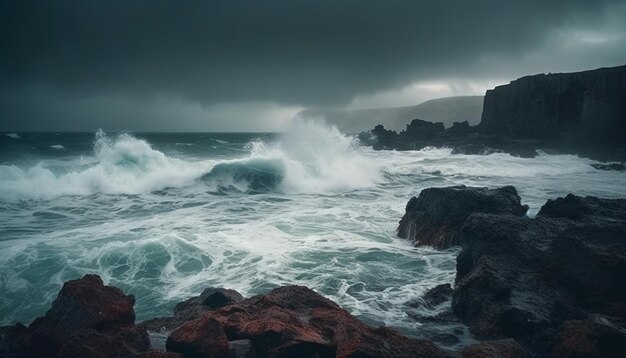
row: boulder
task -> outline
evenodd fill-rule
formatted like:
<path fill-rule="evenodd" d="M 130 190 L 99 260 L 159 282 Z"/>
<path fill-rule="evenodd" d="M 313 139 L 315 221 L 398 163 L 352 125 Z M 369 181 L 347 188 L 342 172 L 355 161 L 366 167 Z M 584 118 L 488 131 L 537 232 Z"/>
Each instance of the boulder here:
<path fill-rule="evenodd" d="M 180 325 L 188 321 L 200 318 L 205 312 L 219 308 L 229 304 L 235 303 L 243 300 L 243 296 L 236 291 L 231 289 L 217 288 L 207 288 L 198 296 L 190 298 L 177 304 L 174 309 L 174 315 L 169 317 L 160 317 L 147 320 L 140 324 L 148 330 L 152 332 L 170 331 Z"/>
<path fill-rule="evenodd" d="M 411 198 L 407 204 L 404 215 L 400 221 L 397 231 L 398 236 L 409 240 L 417 246 L 431 246 L 439 249 L 443 249 L 463 244 L 461 229 L 469 216 L 474 213 L 494 213 L 524 217 L 528 209 L 527 205 L 521 205 L 519 195 L 514 187 L 508 186 L 494 189 L 460 186 L 453 187 L 424 189 L 417 198 Z"/>
<path fill-rule="evenodd" d="M 135 301 L 133 296 L 125 294 L 115 287 L 105 286 L 98 275 L 85 275 L 82 279 L 65 282 L 58 296 L 45 316 L 35 319 L 28 328 L 18 324 L 8 330 L 10 352 L 21 357 L 107 357 L 111 356 L 128 357 L 136 357 L 150 348 L 147 332 L 134 324 L 135 316 L 133 308 Z"/>

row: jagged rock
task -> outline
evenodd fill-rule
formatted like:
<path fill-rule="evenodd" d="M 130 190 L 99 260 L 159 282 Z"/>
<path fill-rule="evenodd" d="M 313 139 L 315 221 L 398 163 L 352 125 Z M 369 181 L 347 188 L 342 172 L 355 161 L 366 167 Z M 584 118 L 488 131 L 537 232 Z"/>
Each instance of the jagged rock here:
<path fill-rule="evenodd" d="M 453 148 L 455 154 L 491 154 L 497 152 L 505 152 L 515 156 L 530 158 L 536 156 L 537 149 L 558 153 L 576 154 L 604 161 L 624 161 L 626 157 L 626 100 L 626 66 L 574 73 L 527 76 L 487 91 L 484 101 L 482 118 L 479 126 L 471 127 L 465 124 L 456 124 L 446 130 L 439 124 L 415 120 L 400 134 L 385 130 L 381 125 L 363 137 L 378 137 L 377 141 L 361 141 L 377 149 L 418 150 L 428 146 Z M 601 166 L 600 169 L 611 169 L 611 166 Z"/>
<path fill-rule="evenodd" d="M 592 314 L 603 315 L 621 329 L 615 330 L 623 336 L 623 327 L 626 320 L 626 290 L 622 282 L 626 274 L 626 199 L 602 199 L 569 195 L 545 204 L 535 218 L 531 219 L 511 215 L 489 214 L 473 214 L 466 221 L 462 231 L 464 246 L 457 259 L 457 279 L 452 301 L 453 313 L 470 326 L 471 332 L 481 339 L 513 338 L 535 354 L 550 354 L 559 340 L 561 325 L 566 321 L 587 319 Z"/>
<path fill-rule="evenodd" d="M 134 325 L 135 316 L 133 308 L 135 300 L 133 296 L 127 295 L 115 287 L 105 286 L 98 275 L 85 275 L 82 279 L 65 282 L 58 296 L 45 316 L 35 319 L 28 328 L 18 324 L 9 329 L 9 350 L 20 357 L 107 357 L 111 356 L 126 357 L 135 357 L 149 349 L 150 345 L 145 329 Z"/>
<path fill-rule="evenodd" d="M 445 131 L 444 123 L 440 122 L 435 123 L 418 119 L 414 119 L 401 134 L 409 138 L 414 140 L 427 139 L 432 138 L 435 134 L 440 133 Z"/>
<path fill-rule="evenodd" d="M 542 74 L 520 78 L 507 85 L 499 86 L 487 92 L 484 99 L 483 114 L 479 128 L 483 133 L 530 138 L 546 138 L 556 140 L 575 140 L 579 146 L 583 142 L 600 142 L 605 145 L 608 141 L 623 145 L 626 138 L 626 66 L 620 66 L 576 73 Z"/>
<path fill-rule="evenodd" d="M 199 296 L 191 298 L 177 304 L 174 309 L 174 315 L 169 317 L 162 317 L 146 320 L 140 324 L 151 332 L 168 331 L 173 329 L 185 322 L 199 318 L 206 312 L 212 310 L 243 300 L 243 296 L 236 291 L 231 289 L 217 288 L 206 288 Z"/>
<path fill-rule="evenodd" d="M 421 357 L 442 357 L 448 355 L 428 341 L 414 341 L 403 336 L 391 329 L 382 327 L 377 329 L 370 328 L 331 301 L 305 287 L 297 286 L 287 286 L 276 289 L 265 295 L 258 296 L 206 313 L 205 317 L 214 319 L 222 325 L 230 341 L 246 339 L 251 341 L 259 356 L 278 357 Z"/>
<path fill-rule="evenodd" d="M 519 196 L 515 188 L 511 186 L 494 189 L 458 186 L 443 188 L 429 188 L 422 191 L 418 197 L 411 198 L 407 204 L 404 216 L 400 221 L 397 231 L 398 236 L 409 240 L 416 245 L 432 246 L 438 249 L 442 249 L 462 244 L 461 229 L 468 217 L 474 213 L 495 213 L 524 216 L 529 206 L 521 205 Z"/>

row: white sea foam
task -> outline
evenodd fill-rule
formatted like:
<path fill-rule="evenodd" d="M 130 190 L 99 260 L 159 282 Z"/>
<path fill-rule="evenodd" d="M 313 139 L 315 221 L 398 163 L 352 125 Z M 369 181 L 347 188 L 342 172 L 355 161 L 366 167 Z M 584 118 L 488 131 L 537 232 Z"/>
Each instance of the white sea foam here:
<path fill-rule="evenodd" d="M 58 150 L 62 150 L 66 148 L 62 145 L 58 144 L 49 146 L 50 148 Z"/>
<path fill-rule="evenodd" d="M 15 133 L 6 133 L 8 134 L 4 134 L 7 136 L 14 139 L 20 139 L 20 138 L 19 134 Z"/>
<path fill-rule="evenodd" d="M 87 195 L 95 193 L 118 194 L 139 194 L 171 187 L 177 187 L 189 185 L 212 165 L 211 162 L 189 162 L 165 156 L 162 152 L 152 149 L 148 143 L 127 134 L 122 134 L 111 140 L 103 131 L 97 131 L 94 145 L 94 155 L 85 162 L 85 158 L 79 158 L 73 161 L 65 168 L 49 168 L 45 160 L 27 169 L 13 165 L 0 165 L 0 198 L 7 200 L 30 198 L 39 199 L 46 199 L 64 195 Z M 54 149 L 63 149 L 55 145 Z"/>
<path fill-rule="evenodd" d="M 253 158 L 279 159 L 285 167 L 285 177 L 279 188 L 287 193 L 329 193 L 346 191 L 374 186 L 381 178 L 379 164 L 364 157 L 360 154 L 353 139 L 342 134 L 333 126 L 329 126 L 322 122 L 311 120 L 295 120 L 283 135 L 278 143 L 272 144 L 261 142 L 255 143 L 251 156 Z"/>

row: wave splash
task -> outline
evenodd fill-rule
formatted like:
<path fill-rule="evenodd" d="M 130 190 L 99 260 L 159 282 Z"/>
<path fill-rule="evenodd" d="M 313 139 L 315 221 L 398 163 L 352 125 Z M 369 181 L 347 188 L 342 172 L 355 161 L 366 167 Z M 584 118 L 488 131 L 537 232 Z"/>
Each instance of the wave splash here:
<path fill-rule="evenodd" d="M 194 180 L 207 170 L 209 166 L 205 163 L 192 163 L 174 158 L 170 158 L 161 152 L 153 149 L 146 141 L 135 138 L 128 134 L 120 134 L 114 139 L 109 138 L 102 130 L 98 130 L 95 136 L 93 157 L 75 159 L 59 167 L 43 161 L 30 168 L 22 168 L 15 165 L 0 165 L 0 198 L 7 200 L 24 199 L 47 199 L 64 195 L 88 195 L 96 193 L 115 194 L 137 194 L 160 190 L 170 187 L 178 187 L 192 184 Z"/>
<path fill-rule="evenodd" d="M 381 171 L 377 164 L 359 154 L 355 140 L 340 133 L 336 127 L 328 125 L 320 121 L 295 119 L 276 143 L 257 141 L 250 143 L 251 154 L 248 158 L 219 164 L 203 177 L 204 181 L 215 184 L 220 188 L 234 188 L 248 193 L 262 191 L 277 191 L 289 194 L 321 194 L 343 192 L 374 186 L 381 177 Z"/>

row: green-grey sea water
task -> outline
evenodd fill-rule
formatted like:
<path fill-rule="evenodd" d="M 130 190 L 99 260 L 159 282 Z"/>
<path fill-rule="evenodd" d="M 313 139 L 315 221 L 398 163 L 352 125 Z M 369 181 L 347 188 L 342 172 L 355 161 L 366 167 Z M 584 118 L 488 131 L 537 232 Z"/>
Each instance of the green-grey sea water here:
<path fill-rule="evenodd" d="M 64 281 L 90 273 L 100 274 L 106 282 L 135 295 L 138 320 L 168 314 L 176 302 L 199 293 L 207 286 L 234 288 L 246 296 L 263 293 L 283 284 L 302 284 L 317 290 L 370 324 L 395 326 L 408 335 L 419 337 L 429 330 L 458 331 L 463 327 L 424 327 L 408 316 L 405 303 L 438 284 L 454 281 L 456 249 L 437 251 L 427 248 L 416 248 L 395 236 L 395 229 L 409 198 L 427 187 L 463 184 L 494 187 L 514 184 L 533 215 L 547 199 L 572 193 L 610 197 L 626 197 L 626 173 L 599 171 L 590 166 L 593 161 L 569 155 L 541 155 L 531 160 L 498 153 L 486 156 L 452 155 L 450 150 L 429 148 L 417 152 L 376 151 L 356 145 L 353 139 L 317 122 L 298 122 L 283 134 L 230 134 L 60 133 L 8 133 L 0 135 L 0 325 L 18 322 L 27 323 L 47 310 Z M 434 314 L 446 308 L 439 307 L 421 314 Z"/>

